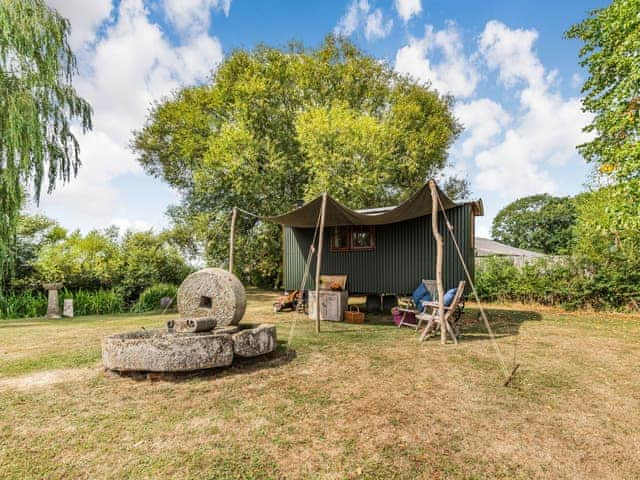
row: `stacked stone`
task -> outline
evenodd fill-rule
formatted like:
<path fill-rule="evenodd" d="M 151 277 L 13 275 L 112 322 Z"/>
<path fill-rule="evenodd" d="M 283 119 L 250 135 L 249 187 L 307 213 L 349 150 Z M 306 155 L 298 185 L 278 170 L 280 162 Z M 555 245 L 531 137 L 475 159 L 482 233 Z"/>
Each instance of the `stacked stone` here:
<path fill-rule="evenodd" d="M 274 351 L 277 347 L 275 326 L 264 324 L 243 328 L 236 326 L 243 317 L 246 306 L 245 290 L 241 283 L 233 274 L 221 269 L 209 268 L 190 274 L 178 289 L 178 310 L 181 318 L 168 321 L 166 331 L 141 331 L 109 336 L 103 340 L 103 362 L 106 368 L 122 371 L 177 372 L 227 366 L 231 365 L 234 355 L 241 357 L 254 357 Z"/>

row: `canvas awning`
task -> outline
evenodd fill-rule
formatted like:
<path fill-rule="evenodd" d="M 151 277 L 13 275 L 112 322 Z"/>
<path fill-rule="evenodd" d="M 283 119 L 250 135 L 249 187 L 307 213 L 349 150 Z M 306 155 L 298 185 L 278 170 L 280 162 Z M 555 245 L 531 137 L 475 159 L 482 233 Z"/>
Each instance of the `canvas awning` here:
<path fill-rule="evenodd" d="M 380 225 L 400 222 L 431 214 L 432 202 L 429 186 L 425 184 L 422 188 L 399 206 L 385 211 L 366 213 L 350 209 L 328 195 L 325 219 L 325 226 L 364 225 Z M 300 228 L 314 228 L 317 224 L 322 202 L 322 195 L 300 207 L 283 215 L 261 218 L 275 223 Z M 455 203 L 450 199 L 438 187 L 438 192 L 443 207 L 447 209 L 460 205 Z M 473 202 L 475 215 L 483 215 L 481 201 Z"/>

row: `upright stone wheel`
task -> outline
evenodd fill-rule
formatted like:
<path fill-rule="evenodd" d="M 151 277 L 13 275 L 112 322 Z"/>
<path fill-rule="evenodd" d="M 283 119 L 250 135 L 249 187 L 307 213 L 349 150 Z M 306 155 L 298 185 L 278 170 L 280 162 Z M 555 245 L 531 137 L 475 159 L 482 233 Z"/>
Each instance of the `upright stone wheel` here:
<path fill-rule="evenodd" d="M 216 320 L 217 327 L 221 327 L 238 324 L 244 315 L 246 304 L 246 296 L 244 287 L 238 278 L 230 272 L 217 268 L 206 268 L 193 273 L 186 278 L 178 289 L 177 302 L 178 310 L 181 317 L 195 318 L 210 317 Z"/>

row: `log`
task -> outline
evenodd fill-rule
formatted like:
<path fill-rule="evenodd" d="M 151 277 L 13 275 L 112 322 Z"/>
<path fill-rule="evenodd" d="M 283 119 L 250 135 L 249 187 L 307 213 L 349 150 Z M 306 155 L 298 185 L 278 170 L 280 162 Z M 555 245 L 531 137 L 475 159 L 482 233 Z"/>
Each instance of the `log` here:
<path fill-rule="evenodd" d="M 210 331 L 214 329 L 217 323 L 216 319 L 209 317 L 204 317 L 202 318 L 181 318 L 167 322 L 167 327 L 177 333 L 193 333 Z"/>

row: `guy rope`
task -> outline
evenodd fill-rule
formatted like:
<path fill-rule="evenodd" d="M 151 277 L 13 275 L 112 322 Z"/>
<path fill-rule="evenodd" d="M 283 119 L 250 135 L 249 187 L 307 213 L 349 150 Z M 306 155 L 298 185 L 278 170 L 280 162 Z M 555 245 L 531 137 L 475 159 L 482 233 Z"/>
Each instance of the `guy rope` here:
<path fill-rule="evenodd" d="M 314 255 L 316 251 L 315 245 L 320 227 L 322 212 L 319 213 L 315 228 L 312 242 L 311 242 L 305 265 L 305 267 L 299 290 L 299 296 L 302 296 L 302 292 L 304 291 L 310 270 L 310 266 Z M 296 310 L 292 324 L 289 332 L 287 344 L 287 353 L 289 353 L 295 327 L 298 319 L 305 312 L 300 312 L 298 308 L 298 299 L 296 299 Z M 319 302 L 319 297 L 316 301 Z M 318 286 L 315 287 L 319 290 Z M 302 298 L 300 298 L 301 302 Z"/>
<path fill-rule="evenodd" d="M 288 335 L 287 346 L 287 354 L 289 354 L 295 328 L 298 320 L 301 315 L 298 308 L 299 304 L 302 300 L 302 293 L 304 290 L 309 276 L 311 263 L 316 252 L 316 244 L 323 212 L 321 211 L 318 216 L 314 231 L 313 239 L 310 246 L 306 261 L 304 270 L 299 289 L 299 298 L 294 299 L 296 312 Z M 232 217 L 230 239 L 230 268 L 232 268 L 234 242 L 237 211 L 249 217 L 260 219 L 260 216 L 245 210 L 239 207 L 234 207 L 232 211 Z"/>
<path fill-rule="evenodd" d="M 489 322 L 485 311 L 479 297 L 478 293 L 465 261 L 460 248 L 453 231 L 453 227 L 449 220 L 441 201 L 439 195 L 436 195 L 437 200 L 444 217 L 445 223 L 463 267 L 468 281 L 479 308 L 482 319 L 489 335 L 493 346 L 500 366 L 505 379 L 504 386 L 508 386 L 514 376 L 520 365 L 516 363 L 515 348 L 514 349 L 513 368 L 509 370 L 500 349 L 491 326 Z"/>

